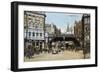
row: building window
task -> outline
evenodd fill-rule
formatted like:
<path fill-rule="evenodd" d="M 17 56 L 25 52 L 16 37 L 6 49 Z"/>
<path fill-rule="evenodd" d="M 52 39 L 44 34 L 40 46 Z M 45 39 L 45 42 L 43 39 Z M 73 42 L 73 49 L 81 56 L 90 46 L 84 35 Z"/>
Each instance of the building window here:
<path fill-rule="evenodd" d="M 40 33 L 40 36 L 42 36 L 42 33 Z"/>
<path fill-rule="evenodd" d="M 29 36 L 31 36 L 31 32 L 29 32 Z"/>
<path fill-rule="evenodd" d="M 86 23 L 90 24 L 90 18 L 88 16 L 88 22 Z"/>
<path fill-rule="evenodd" d="M 36 42 L 36 46 L 40 45 L 39 44 L 39 42 Z"/>
<path fill-rule="evenodd" d="M 84 23 L 87 24 L 88 23 L 88 19 L 86 18 L 84 18 Z"/>
<path fill-rule="evenodd" d="M 33 31 L 33 36 L 35 36 L 35 33 Z"/>
<path fill-rule="evenodd" d="M 38 33 L 36 33 L 36 36 L 38 36 Z"/>

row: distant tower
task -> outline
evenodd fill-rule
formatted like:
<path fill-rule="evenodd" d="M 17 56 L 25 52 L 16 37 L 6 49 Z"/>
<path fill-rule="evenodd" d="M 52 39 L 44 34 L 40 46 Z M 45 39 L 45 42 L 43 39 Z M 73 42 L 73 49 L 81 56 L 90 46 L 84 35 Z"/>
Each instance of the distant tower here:
<path fill-rule="evenodd" d="M 73 27 L 71 25 L 70 30 L 71 34 L 73 31 Z"/>
<path fill-rule="evenodd" d="M 68 23 L 66 32 L 70 32 L 70 28 Z"/>
<path fill-rule="evenodd" d="M 71 26 L 73 25 L 69 26 L 69 23 L 67 26 L 66 33 L 69 34 L 73 34 L 73 26 Z"/>

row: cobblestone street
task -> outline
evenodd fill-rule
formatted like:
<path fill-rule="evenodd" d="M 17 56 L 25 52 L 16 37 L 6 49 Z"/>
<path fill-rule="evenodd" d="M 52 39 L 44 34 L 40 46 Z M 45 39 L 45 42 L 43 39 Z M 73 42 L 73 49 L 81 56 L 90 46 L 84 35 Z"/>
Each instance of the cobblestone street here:
<path fill-rule="evenodd" d="M 25 62 L 29 62 L 40 61 L 45 61 L 58 60 L 65 60 L 78 59 L 83 59 L 84 55 L 83 56 L 83 51 L 81 50 L 76 52 L 74 51 L 70 51 L 66 50 L 66 51 L 59 52 L 58 54 L 46 53 L 42 53 L 38 55 L 35 55 L 31 58 L 30 59 L 25 57 L 24 60 Z M 91 57 L 89 55 L 91 54 L 87 54 L 86 57 L 89 58 Z"/>

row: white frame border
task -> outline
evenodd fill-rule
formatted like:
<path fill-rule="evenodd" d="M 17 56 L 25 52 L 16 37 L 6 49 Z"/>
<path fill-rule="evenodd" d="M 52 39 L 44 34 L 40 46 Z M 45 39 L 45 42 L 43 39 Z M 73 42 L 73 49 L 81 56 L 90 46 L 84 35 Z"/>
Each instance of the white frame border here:
<path fill-rule="evenodd" d="M 18 49 L 18 68 L 31 68 L 42 67 L 46 67 L 59 66 L 63 66 L 67 65 L 65 66 L 81 65 L 91 64 L 95 64 L 95 35 L 94 37 L 95 33 L 95 27 L 94 29 L 95 25 L 95 20 L 96 22 L 95 18 L 96 20 L 95 15 L 95 8 L 94 10 L 92 9 L 88 9 L 82 8 L 84 9 L 78 8 L 69 8 L 65 7 L 67 8 L 60 7 L 56 7 L 40 6 L 36 6 L 32 5 L 34 6 L 28 5 L 30 6 L 26 5 L 19 5 L 18 8 L 18 22 L 19 20 L 18 25 L 18 36 L 19 34 L 18 39 L 19 37 L 18 42 L 18 46 L 19 44 Z M 24 22 L 23 24 L 24 20 L 23 21 L 24 15 L 23 17 L 24 13 L 22 12 L 26 10 L 30 11 L 34 10 L 32 11 L 47 11 L 60 12 L 58 11 L 62 12 L 81 13 L 89 13 L 91 16 L 91 36 L 90 34 L 91 38 L 91 59 L 87 59 L 73 60 L 75 61 L 71 60 L 55 61 L 48 61 L 32 62 L 24 62 L 24 54 L 23 50 L 24 52 L 24 47 L 23 42 L 24 44 L 23 40 L 24 42 L 23 36 L 24 38 L 24 33 L 23 29 L 24 31 L 23 25 L 24 27 Z"/>

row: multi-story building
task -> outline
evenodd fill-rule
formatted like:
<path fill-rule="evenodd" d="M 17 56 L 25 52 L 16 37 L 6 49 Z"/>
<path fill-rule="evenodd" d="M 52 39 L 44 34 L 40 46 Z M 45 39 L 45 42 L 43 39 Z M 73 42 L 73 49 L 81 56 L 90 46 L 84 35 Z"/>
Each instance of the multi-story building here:
<path fill-rule="evenodd" d="M 45 24 L 45 37 L 46 43 L 50 43 L 48 42 L 51 41 L 54 36 L 55 32 L 55 29 L 53 25 L 51 24 Z"/>
<path fill-rule="evenodd" d="M 84 44 L 83 45 L 86 50 L 87 48 L 87 52 L 91 51 L 90 50 L 90 14 L 83 14 L 82 19 L 83 31 L 84 31 L 82 37 L 83 35 L 83 42 Z"/>
<path fill-rule="evenodd" d="M 47 43 L 53 39 L 53 37 L 59 36 L 61 34 L 61 30 L 56 27 L 56 25 L 52 24 L 45 24 L 45 35 L 46 41 Z"/>
<path fill-rule="evenodd" d="M 24 11 L 24 37 L 25 41 L 31 41 L 32 45 L 35 47 L 44 48 L 45 34 L 44 28 L 45 24 L 45 19 L 46 15 L 44 13 L 40 12 L 26 11 Z"/>
<path fill-rule="evenodd" d="M 53 24 L 47 24 L 49 23 L 45 24 L 45 31 L 50 34 L 54 34 L 55 33 L 55 29 Z"/>
<path fill-rule="evenodd" d="M 82 21 L 75 21 L 74 32 L 74 34 L 77 40 L 80 42 L 80 43 L 82 47 L 82 31 L 83 33 L 82 28 Z"/>
<path fill-rule="evenodd" d="M 88 14 L 83 14 L 81 21 L 75 22 L 74 30 L 74 34 L 77 39 L 78 40 L 79 40 L 82 48 L 86 50 L 85 51 L 89 52 L 90 50 L 90 15 Z"/>

